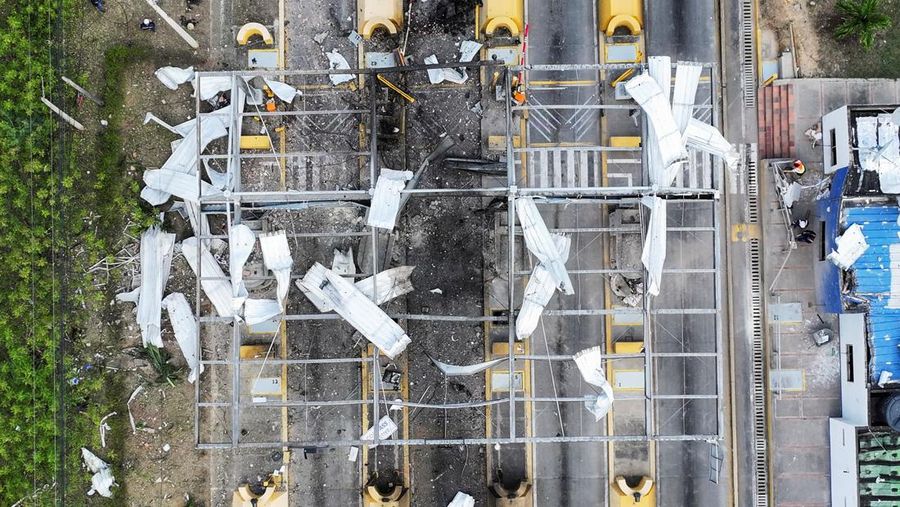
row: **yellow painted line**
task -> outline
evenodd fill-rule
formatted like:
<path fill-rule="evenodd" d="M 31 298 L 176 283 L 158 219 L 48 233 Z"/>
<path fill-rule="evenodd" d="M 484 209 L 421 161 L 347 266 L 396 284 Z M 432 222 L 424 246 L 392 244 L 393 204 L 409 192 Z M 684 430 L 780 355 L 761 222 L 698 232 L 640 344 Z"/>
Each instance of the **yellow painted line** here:
<path fill-rule="evenodd" d="M 598 84 L 596 80 L 528 80 L 528 86 L 589 86 Z"/>
<path fill-rule="evenodd" d="M 750 239 L 760 239 L 761 235 L 760 224 L 752 224 L 741 223 L 737 224 L 732 224 L 731 231 L 731 242 L 746 242 Z"/>
<path fill-rule="evenodd" d="M 561 143 L 533 143 L 529 145 L 529 147 L 540 148 L 565 147 L 592 147 L 596 145 L 584 142 L 563 142 Z"/>

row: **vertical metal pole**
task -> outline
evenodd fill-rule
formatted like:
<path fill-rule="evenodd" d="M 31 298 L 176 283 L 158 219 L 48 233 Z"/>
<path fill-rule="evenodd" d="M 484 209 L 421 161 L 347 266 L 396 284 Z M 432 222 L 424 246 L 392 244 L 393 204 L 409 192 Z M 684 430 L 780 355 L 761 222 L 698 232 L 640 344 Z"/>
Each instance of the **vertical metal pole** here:
<path fill-rule="evenodd" d="M 722 307 L 722 276 L 721 261 L 720 228 L 720 219 L 722 211 L 721 201 L 717 200 L 713 203 L 714 237 L 714 249 L 715 253 L 714 264 L 716 271 L 714 275 L 715 293 L 715 307 L 717 311 L 714 315 L 715 321 L 716 343 L 716 358 L 717 392 L 717 434 L 721 437 L 725 437 L 724 397 L 724 369 L 722 353 L 723 347 L 722 342 L 723 338 Z"/>
<path fill-rule="evenodd" d="M 370 159 L 369 163 L 370 169 L 370 192 L 374 193 L 374 187 L 376 183 L 377 149 L 377 92 L 376 79 L 369 79 L 370 107 Z M 379 356 L 380 352 L 377 347 L 373 347 L 372 367 L 373 397 L 373 418 L 374 438 L 373 442 L 377 458 L 379 438 L 379 399 L 380 379 Z M 377 277 L 375 276 L 378 272 L 378 233 L 376 228 L 371 227 L 371 252 L 374 293 L 377 293 Z"/>
<path fill-rule="evenodd" d="M 199 397 L 200 385 L 202 374 L 198 373 L 197 379 L 194 383 L 194 393 L 195 397 L 194 410 L 194 437 L 195 445 L 200 445 L 200 435 L 199 426 L 200 422 L 199 411 Z M 201 361 L 200 351 L 202 348 L 200 342 L 203 335 L 203 326 L 199 324 L 200 310 L 200 279 L 199 272 L 195 282 L 195 318 L 198 322 L 197 357 Z M 198 178 L 201 171 L 201 165 L 199 144 L 200 106 L 199 92 L 195 97 L 195 118 L 197 119 L 198 141 L 196 168 Z M 203 215 L 202 206 L 202 195 L 197 208 L 198 216 L 202 219 Z M 201 77 L 199 73 L 195 72 L 195 80 L 199 90 Z"/>
<path fill-rule="evenodd" d="M 508 253 L 508 352 L 509 378 L 509 432 L 510 438 L 516 438 L 515 401 L 515 357 L 514 353 L 515 337 L 515 320 L 514 316 L 515 300 L 515 226 L 516 214 L 515 210 L 516 188 L 516 180 L 514 159 L 511 104 L 511 84 L 510 73 L 507 69 L 505 73 L 506 123 L 507 167 L 508 201 L 507 221 Z"/>

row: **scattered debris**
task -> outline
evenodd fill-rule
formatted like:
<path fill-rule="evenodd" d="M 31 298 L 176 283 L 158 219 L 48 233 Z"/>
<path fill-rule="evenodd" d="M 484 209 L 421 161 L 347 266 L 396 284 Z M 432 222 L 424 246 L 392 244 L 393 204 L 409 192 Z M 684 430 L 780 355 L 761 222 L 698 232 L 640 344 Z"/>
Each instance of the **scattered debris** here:
<path fill-rule="evenodd" d="M 426 352 L 426 355 L 432 362 L 444 375 L 449 377 L 473 375 L 479 373 L 502 363 L 509 358 L 503 357 L 471 365 L 458 366 L 445 363 L 437 360 Z"/>
<path fill-rule="evenodd" d="M 357 273 L 357 269 L 353 257 L 353 250 L 351 246 L 346 253 L 344 253 L 338 249 L 334 249 L 334 257 L 332 263 L 332 271 L 342 276 L 351 277 Z"/>
<path fill-rule="evenodd" d="M 86 448 L 81 447 L 83 462 L 87 468 L 93 475 L 91 479 L 91 488 L 87 493 L 88 497 L 96 493 L 103 497 L 108 498 L 112 497 L 111 487 L 115 484 L 115 480 L 109 467 L 109 465 Z"/>
<path fill-rule="evenodd" d="M 162 8 L 158 6 L 155 0 L 146 0 L 147 3 L 166 23 L 176 31 L 181 38 L 187 42 L 190 47 L 194 49 L 198 49 L 199 45 L 197 41 L 180 26 L 178 22 L 169 16 Z"/>
<path fill-rule="evenodd" d="M 460 45 L 460 53 L 461 53 L 459 61 L 463 63 L 467 63 L 472 61 L 475 55 L 477 55 L 479 51 L 484 45 L 476 41 L 468 40 L 464 40 Z"/>
<path fill-rule="evenodd" d="M 443 291 L 439 288 L 436 288 L 429 290 L 430 293 L 435 294 L 442 295 L 443 293 Z"/>
<path fill-rule="evenodd" d="M 389 415 L 385 415 L 378 421 L 378 436 L 379 440 L 385 440 L 391 438 L 393 434 L 397 431 L 398 427 Z M 371 426 L 360 438 L 360 440 L 367 441 L 373 441 L 374 439 L 375 426 Z M 370 449 L 377 446 L 374 444 L 369 444 Z"/>
<path fill-rule="evenodd" d="M 399 171 L 382 168 L 376 183 L 371 205 L 367 219 L 367 225 L 378 228 L 389 230 L 393 230 L 400 207 L 401 192 L 405 187 L 408 180 L 412 179 L 413 175 L 412 171 Z"/>
<path fill-rule="evenodd" d="M 277 298 L 283 309 L 285 305 L 290 286 L 290 279 L 293 260 L 291 256 L 290 249 L 285 231 L 284 230 L 260 235 L 259 240 L 265 266 L 272 271 L 276 279 L 277 285 Z"/>
<path fill-rule="evenodd" d="M 143 385 L 139 385 L 132 393 L 129 398 L 126 404 L 128 410 L 128 414 L 131 427 L 132 431 L 132 434 L 136 434 L 136 427 L 135 423 L 130 407 L 130 405 L 140 392 L 142 392 L 144 388 Z"/>
<path fill-rule="evenodd" d="M 348 60 L 335 50 L 325 53 L 329 61 L 330 68 L 334 70 L 349 70 L 350 66 Z M 348 73 L 346 74 L 329 74 L 329 77 L 332 83 L 336 86 L 346 82 L 352 81 L 355 78 L 353 74 Z"/>
<path fill-rule="evenodd" d="M 190 370 L 188 377 L 189 383 L 194 383 L 200 373 L 204 372 L 204 365 L 200 362 L 199 339 L 199 333 L 198 326 L 190 307 L 184 295 L 176 292 L 168 295 L 162 301 L 162 305 L 167 311 L 177 343 L 185 359 Z"/>
<path fill-rule="evenodd" d="M 120 301 L 127 301 L 136 303 L 136 319 L 141 331 L 143 346 L 153 345 L 159 348 L 163 347 L 161 335 L 161 302 L 171 267 L 175 238 L 174 234 L 162 232 L 159 227 L 153 226 L 142 233 L 140 250 L 141 262 L 141 286 L 129 292 L 117 295 L 116 299 Z"/>
<path fill-rule="evenodd" d="M 647 293 L 654 296 L 659 295 L 662 272 L 665 261 L 667 239 L 666 228 L 667 212 L 666 201 L 656 196 L 646 196 L 641 198 L 641 203 L 650 209 L 650 219 L 642 254 L 641 259 L 648 272 L 648 278 Z"/>
<path fill-rule="evenodd" d="M 235 314 L 232 308 L 232 289 L 231 284 L 218 263 L 206 247 L 199 242 L 196 237 L 188 237 L 182 243 L 182 252 L 195 276 L 201 276 L 201 268 L 202 274 L 201 287 L 220 316 L 229 318 Z"/>
<path fill-rule="evenodd" d="M 155 75 L 162 84 L 171 90 L 177 90 L 179 85 L 185 83 L 194 79 L 195 72 L 193 67 L 181 68 L 170 66 L 166 66 L 156 70 Z"/>
<path fill-rule="evenodd" d="M 475 507 L 475 501 L 473 497 L 469 495 L 462 492 L 458 492 L 454 497 L 450 504 L 446 507 Z"/>
<path fill-rule="evenodd" d="M 317 44 L 322 45 L 327 37 L 328 36 L 328 32 L 327 31 L 323 31 L 314 36 L 313 35 L 313 39 Z"/>
<path fill-rule="evenodd" d="M 727 141 L 716 127 L 692 117 L 688 123 L 684 134 L 687 145 L 688 146 L 721 158 L 725 163 L 729 170 L 736 170 L 739 160 L 739 155 L 732 144 Z"/>
<path fill-rule="evenodd" d="M 565 260 L 561 256 L 561 252 L 544 222 L 532 198 L 524 197 L 516 200 L 516 208 L 518 219 L 522 228 L 526 246 L 531 253 L 536 256 L 550 274 L 559 289 L 568 295 L 575 294 L 565 266 Z"/>
<path fill-rule="evenodd" d="M 893 372 L 887 370 L 883 370 L 880 374 L 878 380 L 877 385 L 882 388 L 886 385 L 890 383 L 896 383 L 896 381 L 892 381 Z"/>
<path fill-rule="evenodd" d="M 497 161 L 485 159 L 454 158 L 448 157 L 443 162 L 445 168 L 472 172 L 486 175 L 505 176 L 507 173 L 507 165 L 506 161 Z"/>
<path fill-rule="evenodd" d="M 307 296 L 315 305 L 324 302 L 332 308 L 365 337 L 379 348 L 384 354 L 393 359 L 402 352 L 411 341 L 402 328 L 392 320 L 368 297 L 355 285 L 317 262 L 310 269 L 299 283 Z"/>
<path fill-rule="evenodd" d="M 585 382 L 600 388 L 602 392 L 595 396 L 591 395 L 585 401 L 586 408 L 594 414 L 595 420 L 599 422 L 608 412 L 614 400 L 612 387 L 606 378 L 602 365 L 602 347 L 597 346 L 591 348 L 585 349 L 575 354 L 573 358 Z"/>
<path fill-rule="evenodd" d="M 356 462 L 358 458 L 360 448 L 354 446 L 349 447 L 348 460 L 352 462 Z"/>
<path fill-rule="evenodd" d="M 481 116 L 483 113 L 483 109 L 481 101 L 477 101 L 470 109 L 474 114 Z"/>
<path fill-rule="evenodd" d="M 844 270 L 848 269 L 865 253 L 869 246 L 859 224 L 854 223 L 840 236 L 836 239 L 837 251 L 834 250 L 825 257 L 837 266 Z"/>
<path fill-rule="evenodd" d="M 256 242 L 256 238 L 255 234 L 249 227 L 244 224 L 234 224 L 229 231 L 229 268 L 232 284 L 232 308 L 234 312 L 238 312 L 248 296 L 248 293 L 243 278 L 243 274 L 244 266 L 252 253 Z"/>
<path fill-rule="evenodd" d="M 524 291 L 523 302 L 516 319 L 516 334 L 518 340 L 523 340 L 532 335 L 538 324 L 542 313 L 559 286 L 559 283 L 543 263 L 539 263 L 534 268 Z M 569 256 L 571 242 L 570 238 L 560 234 L 552 234 L 562 264 L 566 262 Z"/>
<path fill-rule="evenodd" d="M 354 46 L 357 46 L 362 42 L 363 38 L 359 33 L 352 29 L 347 38 Z"/>
<path fill-rule="evenodd" d="M 106 422 L 108 418 L 117 415 L 117 412 L 111 412 L 105 416 L 100 420 L 99 427 L 100 437 L 101 441 L 101 445 L 104 449 L 106 446 L 106 432 L 110 430 L 111 428 Z"/>

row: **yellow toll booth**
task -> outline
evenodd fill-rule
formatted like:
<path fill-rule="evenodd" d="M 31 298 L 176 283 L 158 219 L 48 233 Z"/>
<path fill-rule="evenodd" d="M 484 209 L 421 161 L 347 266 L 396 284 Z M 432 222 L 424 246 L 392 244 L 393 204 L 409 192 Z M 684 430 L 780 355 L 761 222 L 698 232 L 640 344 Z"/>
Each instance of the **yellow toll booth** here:
<path fill-rule="evenodd" d="M 600 29 L 608 36 L 613 36 L 615 32 L 618 28 L 624 28 L 628 30 L 630 35 L 637 35 L 641 33 L 643 24 L 642 9 L 642 4 L 641 0 L 601 0 L 600 5 Z"/>

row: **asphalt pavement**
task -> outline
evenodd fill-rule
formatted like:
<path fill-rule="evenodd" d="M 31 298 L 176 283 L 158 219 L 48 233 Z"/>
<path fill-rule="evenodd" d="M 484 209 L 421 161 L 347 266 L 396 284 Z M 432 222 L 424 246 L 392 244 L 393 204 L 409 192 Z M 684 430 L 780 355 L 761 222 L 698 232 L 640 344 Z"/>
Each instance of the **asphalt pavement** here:
<path fill-rule="evenodd" d="M 681 60 L 708 62 L 718 61 L 718 16 L 714 0 L 655 0 L 646 3 L 649 8 L 645 15 L 645 27 L 646 47 L 648 56 L 669 55 L 674 61 Z"/>

